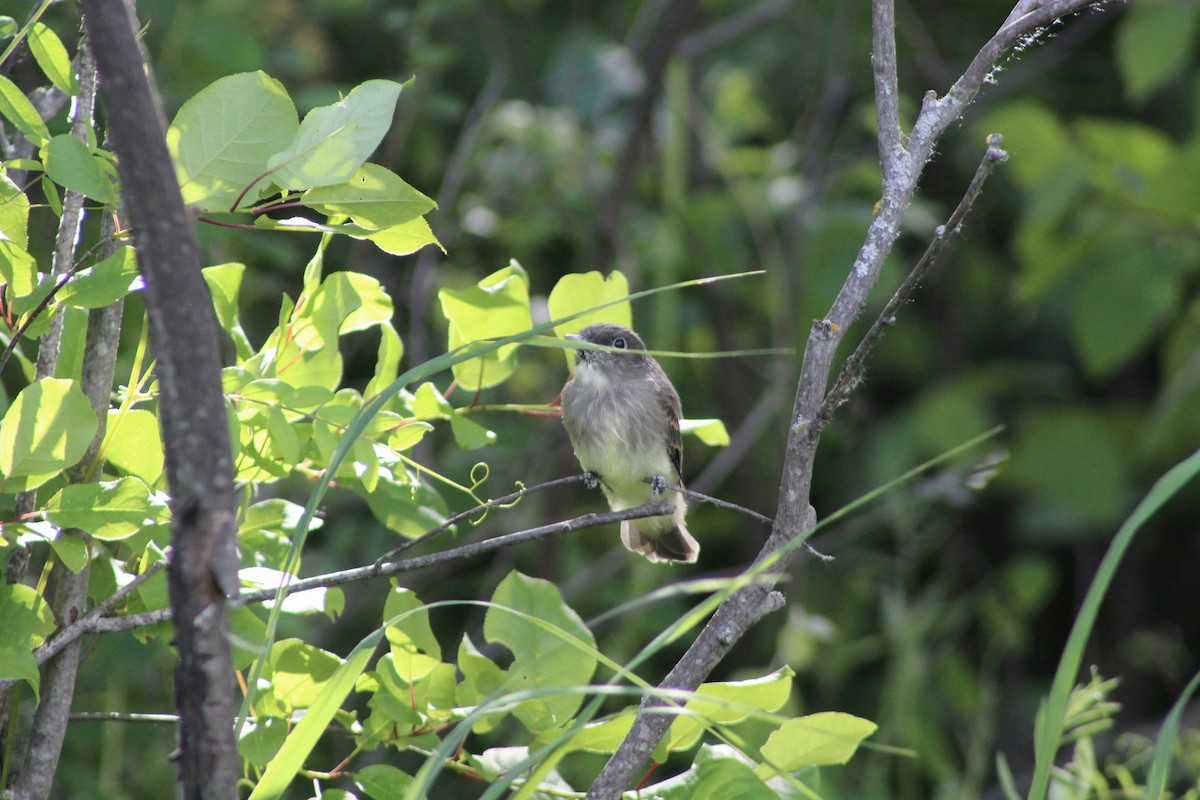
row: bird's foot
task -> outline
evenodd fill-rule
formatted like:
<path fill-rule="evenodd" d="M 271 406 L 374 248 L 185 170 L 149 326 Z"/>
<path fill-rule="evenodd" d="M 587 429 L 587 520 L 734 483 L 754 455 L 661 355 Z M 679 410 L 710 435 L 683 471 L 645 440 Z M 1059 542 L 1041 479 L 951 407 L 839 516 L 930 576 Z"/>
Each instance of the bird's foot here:
<path fill-rule="evenodd" d="M 596 489 L 600 484 L 600 477 L 595 471 L 588 470 L 583 473 L 583 477 L 586 488 L 591 489 Z"/>

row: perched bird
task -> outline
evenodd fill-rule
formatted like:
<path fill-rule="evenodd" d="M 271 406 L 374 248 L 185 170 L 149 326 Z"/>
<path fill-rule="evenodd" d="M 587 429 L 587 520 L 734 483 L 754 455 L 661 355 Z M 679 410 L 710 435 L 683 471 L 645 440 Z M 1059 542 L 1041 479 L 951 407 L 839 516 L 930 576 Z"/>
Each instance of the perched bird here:
<path fill-rule="evenodd" d="M 611 347 L 611 351 L 581 349 L 575 352 L 575 372 L 562 391 L 562 419 L 578 460 L 593 482 L 598 481 L 613 511 L 636 507 L 663 493 L 674 508 L 673 514 L 621 522 L 621 539 L 626 547 L 653 562 L 695 563 L 700 547 L 685 526 L 686 501 L 682 493 L 666 490 L 667 485 L 682 487 L 681 403 L 676 390 L 636 333 L 619 325 L 602 323 L 588 326 L 579 333 L 565 338 L 586 343 Z"/>

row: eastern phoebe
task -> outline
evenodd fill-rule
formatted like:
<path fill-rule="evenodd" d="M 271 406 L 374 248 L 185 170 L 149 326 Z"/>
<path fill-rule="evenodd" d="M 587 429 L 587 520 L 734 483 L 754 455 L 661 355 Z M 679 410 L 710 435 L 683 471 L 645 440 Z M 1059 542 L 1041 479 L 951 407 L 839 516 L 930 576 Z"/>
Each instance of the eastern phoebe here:
<path fill-rule="evenodd" d="M 582 469 L 598 480 L 613 511 L 635 508 L 663 492 L 666 484 L 682 487 L 681 403 L 678 394 L 657 361 L 645 351 L 645 345 L 635 332 L 614 324 L 601 323 L 588 326 L 579 333 L 565 338 L 627 351 L 576 350 L 574 375 L 562 390 L 562 419 Z M 686 501 L 681 492 L 669 492 L 674 514 L 626 521 L 621 523 L 621 539 L 626 547 L 653 562 L 695 563 L 700 547 L 685 526 Z"/>

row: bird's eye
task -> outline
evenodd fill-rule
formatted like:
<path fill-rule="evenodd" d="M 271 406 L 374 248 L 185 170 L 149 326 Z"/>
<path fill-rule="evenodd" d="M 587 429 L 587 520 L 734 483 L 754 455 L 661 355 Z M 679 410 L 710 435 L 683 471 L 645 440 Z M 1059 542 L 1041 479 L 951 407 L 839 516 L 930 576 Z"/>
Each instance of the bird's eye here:
<path fill-rule="evenodd" d="M 612 346 L 619 349 L 626 349 L 627 345 L 626 341 L 624 337 L 617 337 L 612 341 Z"/>

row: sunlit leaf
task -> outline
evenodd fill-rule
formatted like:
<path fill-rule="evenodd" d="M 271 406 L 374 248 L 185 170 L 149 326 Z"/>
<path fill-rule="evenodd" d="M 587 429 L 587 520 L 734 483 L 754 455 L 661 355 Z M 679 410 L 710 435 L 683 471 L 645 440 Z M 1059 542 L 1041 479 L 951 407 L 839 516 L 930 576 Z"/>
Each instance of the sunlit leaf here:
<path fill-rule="evenodd" d="M 88 563 L 89 557 L 88 546 L 83 537 L 79 535 L 72 534 L 66 531 L 59 531 L 57 536 L 50 540 L 50 544 L 56 555 L 72 572 L 78 574 L 83 567 Z"/>
<path fill-rule="evenodd" d="M 41 645 L 55 628 L 54 616 L 47 603 L 33 588 L 22 584 L 6 584 L 0 585 L 0 642 L 7 646 L 33 648 Z"/>
<path fill-rule="evenodd" d="M 333 105 L 316 108 L 307 114 L 286 148 L 272 156 L 268 164 L 272 181 L 282 188 L 300 190 L 341 183 L 350 179 L 376 148 L 391 125 L 396 103 L 402 87 L 400 83 L 384 80 L 370 80 L 356 87 L 345 97 Z"/>
<path fill-rule="evenodd" d="M 40 485 L 75 463 L 83 456 L 97 428 L 97 419 L 90 402 L 73 380 L 46 378 L 33 383 L 21 391 L 8 409 L 0 426 L 0 472 L 7 478 L 6 491 L 30 489 Z"/>
<path fill-rule="evenodd" d="M 56 298 L 62 304 L 85 308 L 98 308 L 112 304 L 126 295 L 140 284 L 135 254 L 132 247 L 120 247 L 112 254 L 95 265 L 79 272 L 57 293 Z"/>
<path fill-rule="evenodd" d="M 7 175 L 0 171 L 0 239 L 4 239 L 22 250 L 28 247 L 28 237 L 27 233 L 30 204 L 28 198 L 12 181 Z"/>
<path fill-rule="evenodd" d="M 490 275 L 474 286 L 460 290 L 444 289 L 439 292 L 441 308 L 449 323 L 449 346 L 451 350 L 474 341 L 498 338 L 527 330 L 532 324 L 529 305 L 529 281 L 525 271 L 515 260 L 509 266 Z M 469 391 L 493 386 L 507 379 L 515 366 L 517 345 L 507 345 L 486 356 L 462 362 L 453 366 L 452 371 L 460 386 Z"/>
<path fill-rule="evenodd" d="M 213 299 L 214 308 L 221 328 L 231 336 L 239 359 L 246 360 L 253 354 L 253 348 L 241 325 L 237 305 L 245 268 L 244 264 L 233 262 L 203 268 L 202 272 Z"/>
<path fill-rule="evenodd" d="M 877 725 L 870 721 L 842 712 L 819 712 L 786 721 L 781 727 L 770 735 L 761 749 L 765 761 L 770 763 L 759 768 L 758 773 L 767 777 L 775 774 L 775 769 L 788 772 L 811 766 L 844 764 L 853 756 L 861 742 L 875 732 Z"/>
<path fill-rule="evenodd" d="M 168 144 L 176 163 L 176 171 L 185 203 L 210 211 L 227 210 L 252 181 L 267 171 L 268 160 L 288 144 L 298 129 L 297 112 L 282 84 L 260 71 L 232 75 L 219 79 L 192 97 L 180 108 L 167 133 Z"/>
<path fill-rule="evenodd" d="M 337 215 L 348 215 L 355 223 L 366 229 L 383 230 L 407 223 L 434 209 L 435 202 L 414 188 L 390 170 L 376 164 L 364 163 L 347 182 L 310 189 L 302 195 L 301 202 L 328 216 Z"/>
<path fill-rule="evenodd" d="M 34 24 L 29 33 L 27 40 L 30 52 L 43 72 L 59 90 L 71 97 L 77 97 L 81 91 L 80 86 L 72 68 L 70 56 L 58 36 L 43 23 L 39 22 Z"/>
<path fill-rule="evenodd" d="M 409 684 L 426 675 L 441 661 L 441 649 L 431 626 L 428 611 L 412 591 L 398 586 L 393 585 L 385 601 L 383 617 L 388 623 L 386 629 L 393 665 L 400 677 Z"/>
<path fill-rule="evenodd" d="M 681 433 L 694 435 L 706 445 L 722 447 L 730 445 L 730 438 L 723 422 L 718 419 L 685 419 L 680 422 Z"/>
<path fill-rule="evenodd" d="M 151 502 L 147 485 L 136 478 L 128 477 L 120 480 L 77 484 L 66 486 L 53 496 L 45 507 L 46 517 L 60 527 L 84 530 L 100 540 L 119 540 L 135 534 L 149 518 L 158 518 L 163 508 Z"/>
<path fill-rule="evenodd" d="M 0 114 L 17 128 L 36 146 L 40 147 L 50 139 L 49 131 L 35 108 L 22 91 L 7 77 L 0 75 Z"/>
<path fill-rule="evenodd" d="M 123 412 L 113 409 L 108 412 L 108 424 L 104 449 L 106 459 L 122 471 L 140 478 L 148 484 L 153 485 L 162 473 L 164 465 L 164 455 L 159 429 L 158 419 L 153 412 L 142 409 L 133 409 Z"/>
<path fill-rule="evenodd" d="M 364 237 L 373 242 L 383 251 L 396 256 L 408 255 L 427 245 L 436 245 L 445 253 L 445 249 L 438 240 L 424 217 L 419 217 L 408 222 L 397 225 L 370 234 Z"/>
<path fill-rule="evenodd" d="M 623 273 L 614 269 L 607 277 L 598 271 L 568 274 L 559 279 L 550 293 L 548 300 L 549 313 L 552 319 L 558 319 L 590 308 L 601 303 L 619 299 L 629 294 L 628 282 Z M 618 303 L 590 313 L 555 327 L 555 333 L 560 336 L 571 333 L 576 333 L 592 323 L 607 322 L 632 328 L 632 311 L 629 303 Z M 574 368 L 574 351 L 566 350 L 565 354 L 570 370 Z"/>
<path fill-rule="evenodd" d="M 784 667 L 761 678 L 739 681 L 704 683 L 695 691 L 695 697 L 687 701 L 685 708 L 688 712 L 673 721 L 669 733 L 668 750 L 689 749 L 696 744 L 707 725 L 718 724 L 731 725 L 745 720 L 755 711 L 774 712 L 781 708 L 790 695 L 794 673 L 789 667 Z"/>
<path fill-rule="evenodd" d="M 514 660 L 506 671 L 505 687 L 513 691 L 586 684 L 592 678 L 597 662 L 584 648 L 594 648 L 594 638 L 577 614 L 564 602 L 558 589 L 552 582 L 528 577 L 513 571 L 501 582 L 492 597 L 493 605 L 485 615 L 484 634 L 490 642 L 504 644 L 513 654 Z M 575 693 L 543 697 L 521 703 L 512 713 L 533 733 L 561 726 L 573 716 L 583 702 L 583 697 Z M 506 608 L 521 612 L 514 615 Z M 583 648 L 571 643 L 575 639 Z"/>
<path fill-rule="evenodd" d="M 47 175 L 59 185 L 107 205 L 115 205 L 117 201 L 116 191 L 111 180 L 113 173 L 112 165 L 98 155 L 89 147 L 71 135 L 61 134 L 50 139 L 43 147 L 41 152 Z"/>

